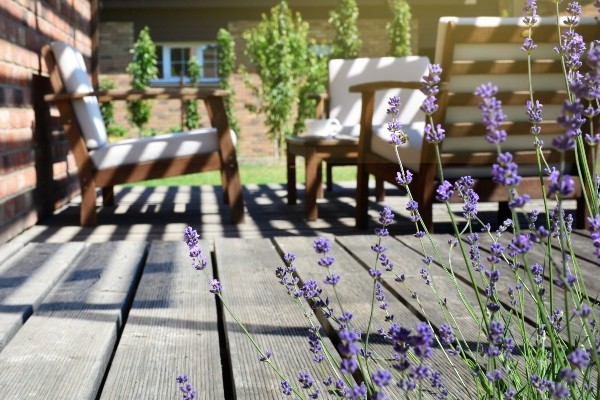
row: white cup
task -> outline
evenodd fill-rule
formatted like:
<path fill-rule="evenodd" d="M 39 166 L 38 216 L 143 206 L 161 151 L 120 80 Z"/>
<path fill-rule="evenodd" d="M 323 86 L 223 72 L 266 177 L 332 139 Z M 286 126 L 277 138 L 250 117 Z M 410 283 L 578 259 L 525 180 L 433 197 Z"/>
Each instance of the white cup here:
<path fill-rule="evenodd" d="M 306 131 L 305 135 L 309 136 L 328 137 L 332 137 L 340 131 L 342 127 L 340 123 L 337 119 L 331 118 L 333 119 L 306 119 L 305 121 Z"/>

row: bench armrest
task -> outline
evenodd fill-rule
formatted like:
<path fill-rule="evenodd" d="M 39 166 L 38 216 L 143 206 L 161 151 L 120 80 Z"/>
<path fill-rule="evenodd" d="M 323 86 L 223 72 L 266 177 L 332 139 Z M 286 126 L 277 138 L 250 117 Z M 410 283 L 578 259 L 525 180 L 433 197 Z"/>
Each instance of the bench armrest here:
<path fill-rule="evenodd" d="M 154 99 L 205 99 L 209 97 L 225 97 L 229 95 L 228 91 L 217 89 L 195 88 L 153 88 L 145 90 L 140 90 L 134 89 L 128 90 L 106 91 L 97 91 L 86 93 L 70 93 L 50 94 L 44 95 L 44 100 L 48 102 L 52 102 L 81 99 L 88 96 L 96 96 L 99 102 L 105 102 L 115 100 L 131 100 Z"/>

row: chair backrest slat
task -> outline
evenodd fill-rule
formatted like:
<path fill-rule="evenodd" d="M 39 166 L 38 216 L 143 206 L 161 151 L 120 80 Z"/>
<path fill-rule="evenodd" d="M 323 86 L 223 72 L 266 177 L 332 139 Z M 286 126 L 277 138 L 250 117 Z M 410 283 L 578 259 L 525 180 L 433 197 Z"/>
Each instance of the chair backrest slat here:
<path fill-rule="evenodd" d="M 503 109 L 508 118 L 505 127 L 509 136 L 502 149 L 513 151 L 532 151 L 534 145 L 525 108 L 526 101 L 530 98 L 527 55 L 521 48 L 528 33 L 520 18 L 480 17 L 473 18 L 443 17 L 439 21 L 435 62 L 441 65 L 443 88 L 440 93 L 440 111 L 434 119 L 446 129 L 446 138 L 442 145 L 442 151 L 456 154 L 451 159 L 458 163 L 457 153 L 465 153 L 465 163 L 472 162 L 473 158 L 467 155 L 474 153 L 496 152 L 495 146 L 485 142 L 485 129 L 478 106 L 480 99 L 473 94 L 477 86 L 490 82 L 500 90 L 496 97 L 502 101 Z M 556 122 L 566 96 L 566 87 L 561 59 L 554 49 L 559 40 L 559 34 L 555 18 L 541 18 L 531 32 L 537 47 L 533 52 L 531 64 L 534 98 L 544 104 L 541 139 L 550 147 L 551 139 L 564 131 Z M 592 18 L 582 18 L 576 29 L 588 44 L 599 37 L 597 22 Z M 431 162 L 432 152 L 423 146 L 422 160 Z"/>

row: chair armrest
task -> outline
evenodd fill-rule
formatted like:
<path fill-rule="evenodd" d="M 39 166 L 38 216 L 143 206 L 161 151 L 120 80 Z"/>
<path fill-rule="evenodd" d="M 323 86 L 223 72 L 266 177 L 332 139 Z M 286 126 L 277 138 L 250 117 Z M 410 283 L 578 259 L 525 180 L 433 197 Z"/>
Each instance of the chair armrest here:
<path fill-rule="evenodd" d="M 390 89 L 394 88 L 407 89 L 420 89 L 423 84 L 422 82 L 412 81 L 377 81 L 354 85 L 349 87 L 349 91 L 354 93 L 363 92 L 370 92 L 374 91 Z"/>
<path fill-rule="evenodd" d="M 81 99 L 88 96 L 96 96 L 99 102 L 105 102 L 115 100 L 131 100 L 154 99 L 205 99 L 209 97 L 225 97 L 229 95 L 228 91 L 217 89 L 195 88 L 152 88 L 145 90 L 140 90 L 134 89 L 128 90 L 106 91 L 97 91 L 86 93 L 71 93 L 49 94 L 44 96 L 44 100 L 48 102 L 56 102 L 60 101 Z"/>

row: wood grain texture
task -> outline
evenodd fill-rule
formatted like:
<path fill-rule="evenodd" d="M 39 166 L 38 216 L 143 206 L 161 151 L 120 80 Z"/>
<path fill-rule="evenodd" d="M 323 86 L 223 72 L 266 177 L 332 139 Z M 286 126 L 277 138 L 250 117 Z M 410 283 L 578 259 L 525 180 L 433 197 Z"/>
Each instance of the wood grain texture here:
<path fill-rule="evenodd" d="M 175 379 L 179 375 L 187 375 L 197 394 L 197 399 L 224 399 L 224 393 L 217 324 L 216 302 L 213 295 L 208 291 L 206 275 L 194 269 L 188 256 L 186 245 L 180 242 L 154 242 L 151 246 L 146 264 L 129 316 L 102 392 L 101 399 L 161 399 L 178 398 L 179 389 Z M 201 248 L 211 251 L 208 243 L 202 243 Z M 213 270 L 210 262 L 207 271 Z"/>
<path fill-rule="evenodd" d="M 0 288 L 0 351 L 4 348 L 14 335 L 36 310 L 41 302 L 72 264 L 84 248 L 84 243 L 70 243 L 62 245 L 43 244 L 29 244 L 24 247 L 13 257 L 1 267 Z"/>
<path fill-rule="evenodd" d="M 331 271 L 340 275 L 341 280 L 337 287 L 343 308 L 353 313 L 352 323 L 354 327 L 363 332 L 367 331 L 371 309 L 371 301 L 373 297 L 373 281 L 364 265 L 372 267 L 375 260 L 375 253 L 369 249 L 374 242 L 374 236 L 360 236 L 337 237 L 339 243 L 332 243 L 332 248 L 329 254 L 336 258 Z M 301 279 L 314 279 L 322 282 L 325 275 L 325 270 L 316 264 L 319 258 L 311 247 L 315 238 L 297 237 L 276 238 L 277 244 L 285 251 L 293 251 L 297 257 L 296 263 Z M 456 366 L 461 377 L 452 375 L 452 367 L 441 352 L 435 351 L 429 364 L 434 366 L 434 369 L 443 373 L 445 385 L 453 392 L 466 397 L 468 393 L 459 382 L 460 378 L 465 380 L 470 388 L 474 387 L 469 380 L 470 376 L 467 370 L 458 362 Z M 388 288 L 384 288 L 386 302 L 390 304 L 389 313 L 394 315 L 394 321 L 404 327 L 414 331 L 415 326 L 420 321 L 417 315 L 401 301 L 399 296 Z M 382 326 L 386 331 L 389 323 L 384 322 L 385 313 L 379 309 L 379 302 L 375 302 L 374 319 L 371 329 L 371 350 L 378 355 L 387 359 L 393 359 L 393 351 L 390 344 L 386 342 L 377 334 L 377 330 Z M 337 315 L 341 313 L 330 287 L 323 284 L 323 290 L 327 291 Z M 396 388 L 388 387 L 389 395 L 401 398 L 407 394 Z M 430 392 L 426 384 L 424 398 L 435 398 L 435 394 Z M 358 252 L 354 253 L 345 250 L 340 244 L 348 246 Z M 382 281 L 393 281 L 394 274 L 385 274 L 391 277 Z M 411 261 L 416 258 L 408 256 Z M 392 282 L 391 285 L 399 286 Z M 410 249 L 404 256 L 410 253 Z"/>
<path fill-rule="evenodd" d="M 127 305 L 130 301 L 143 263 L 147 245 L 143 243 L 110 242 L 90 245 L 66 275 L 58 283 L 39 306 L 38 310 L 17 333 L 9 344 L 0 355 L 0 399 L 94 399 L 114 348 L 119 330 L 122 326 Z"/>
<path fill-rule="evenodd" d="M 259 347 L 264 350 L 269 349 L 273 354 L 272 359 L 291 383 L 296 385 L 299 372 L 309 372 L 313 378 L 322 376 L 319 365 L 312 362 L 313 356 L 309 349 L 307 333 L 309 326 L 300 308 L 294 305 L 294 301 L 280 284 L 275 276 L 275 268 L 284 264 L 270 240 L 266 239 L 247 240 L 239 239 L 216 239 L 215 244 L 215 253 L 224 295 L 230 307 L 254 337 Z M 259 361 L 259 354 L 230 315 L 225 315 L 226 333 L 229 346 L 236 399 L 280 399 L 284 397 L 280 388 L 280 379 L 266 364 Z M 325 393 L 322 385 L 318 381 L 316 385 Z M 327 345 L 332 348 L 331 344 L 326 341 Z"/>

